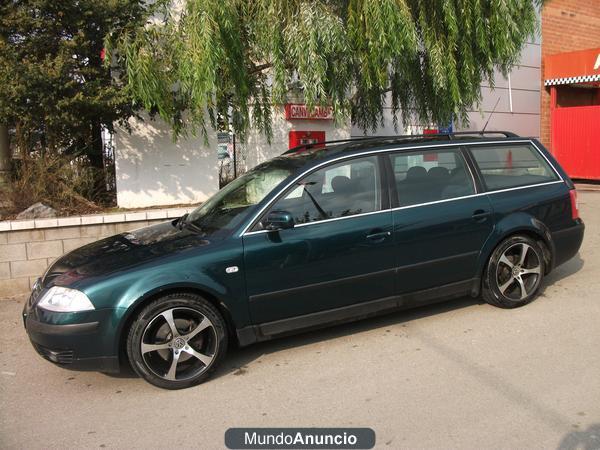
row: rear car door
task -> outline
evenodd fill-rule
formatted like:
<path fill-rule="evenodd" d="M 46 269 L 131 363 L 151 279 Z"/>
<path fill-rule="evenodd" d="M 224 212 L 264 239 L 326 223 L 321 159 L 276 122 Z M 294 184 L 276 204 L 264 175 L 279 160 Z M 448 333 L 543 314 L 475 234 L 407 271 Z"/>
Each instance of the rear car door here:
<path fill-rule="evenodd" d="M 464 151 L 459 148 L 440 147 L 408 152 L 393 153 L 389 155 L 393 178 L 392 187 L 396 194 L 393 198 L 393 221 L 397 271 L 396 288 L 398 295 L 443 286 L 458 292 L 468 290 L 472 281 L 477 275 L 477 258 L 484 244 L 492 232 L 493 226 L 490 201 L 486 195 L 477 195 L 477 189 L 472 170 L 467 162 Z M 420 296 L 424 302 L 428 296 Z"/>
<path fill-rule="evenodd" d="M 266 211 L 288 211 L 295 219 L 295 227 L 272 232 L 262 230 L 259 222 L 243 236 L 246 280 L 250 311 L 254 323 L 263 323 L 352 305 L 394 295 L 394 248 L 391 235 L 392 221 L 386 182 L 382 179 L 381 158 L 376 156 L 365 156 L 331 163 L 299 179 Z"/>
<path fill-rule="evenodd" d="M 536 219 L 536 228 L 543 224 L 544 232 L 550 232 L 555 257 L 554 264 L 559 264 L 574 254 L 579 247 L 579 231 L 573 228 L 577 214 L 573 212 L 574 201 L 571 181 L 567 184 L 545 156 L 530 142 L 508 142 L 468 146 L 478 169 L 483 183 L 494 206 L 494 212 L 497 219 L 496 225 L 498 233 L 505 233 L 509 228 L 524 223 L 530 228 L 532 218 Z"/>

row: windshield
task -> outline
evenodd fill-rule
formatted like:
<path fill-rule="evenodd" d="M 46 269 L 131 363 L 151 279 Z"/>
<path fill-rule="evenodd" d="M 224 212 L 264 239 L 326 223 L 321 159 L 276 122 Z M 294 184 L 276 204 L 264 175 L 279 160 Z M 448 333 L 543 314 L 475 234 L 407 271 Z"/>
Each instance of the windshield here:
<path fill-rule="evenodd" d="M 247 210 L 260 202 L 281 182 L 293 173 L 297 169 L 305 164 L 305 158 L 296 158 L 285 157 L 272 160 L 260 165 L 228 184 L 187 217 L 186 222 L 190 222 L 206 232 L 221 230 L 232 230 L 244 219 Z"/>

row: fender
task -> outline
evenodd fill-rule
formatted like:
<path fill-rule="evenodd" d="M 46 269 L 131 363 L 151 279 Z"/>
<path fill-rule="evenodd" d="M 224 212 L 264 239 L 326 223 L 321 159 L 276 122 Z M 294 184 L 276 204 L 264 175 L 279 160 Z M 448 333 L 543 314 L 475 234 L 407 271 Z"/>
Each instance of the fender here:
<path fill-rule="evenodd" d="M 116 305 L 117 308 L 132 309 L 148 298 L 153 296 L 163 291 L 171 290 L 174 288 L 184 288 L 201 290 L 222 301 L 228 294 L 227 288 L 217 282 L 205 273 L 175 273 L 170 271 L 158 272 L 151 273 L 144 277 L 139 277 L 131 284 L 125 288 Z"/>
<path fill-rule="evenodd" d="M 94 298 L 95 304 L 107 304 L 109 300 L 113 305 L 113 331 L 109 334 L 113 337 L 106 342 L 107 348 L 111 348 L 114 354 L 118 353 L 122 335 L 137 309 L 142 303 L 162 292 L 171 292 L 177 289 L 202 292 L 216 300 L 219 308 L 232 328 L 239 329 L 249 325 L 249 315 L 245 292 L 245 283 L 243 273 L 226 274 L 224 271 L 217 271 L 209 265 L 199 270 L 196 264 L 183 264 L 177 261 L 172 264 L 162 265 L 159 270 L 151 266 L 144 270 L 126 271 L 105 282 L 110 284 L 110 288 L 105 287 L 103 282 L 97 283 L 90 289 L 86 293 Z M 226 278 L 227 283 L 219 279 L 219 272 Z"/>
<path fill-rule="evenodd" d="M 171 291 L 178 288 L 201 291 L 216 299 L 221 306 L 229 311 L 236 327 L 246 325 L 249 318 L 246 308 L 233 306 L 245 301 L 245 287 L 242 273 L 228 274 L 226 283 L 214 276 L 209 268 L 199 271 L 188 267 L 183 269 L 179 264 L 175 270 L 171 270 L 167 267 L 159 272 L 152 270 L 146 275 L 139 273 L 135 280 L 123 287 L 122 294 L 116 304 L 116 308 L 123 308 L 130 311 L 135 309 L 139 304 L 161 292 Z"/>
<path fill-rule="evenodd" d="M 546 270 L 547 274 L 553 269 L 555 250 L 555 246 L 550 231 L 546 225 L 533 216 L 524 212 L 515 212 L 505 217 L 496 224 L 492 232 L 486 241 L 479 255 L 477 265 L 479 278 L 481 278 L 487 262 L 495 248 L 508 236 L 522 232 L 533 234 L 541 239 L 546 245 L 549 251 L 549 259 Z"/>

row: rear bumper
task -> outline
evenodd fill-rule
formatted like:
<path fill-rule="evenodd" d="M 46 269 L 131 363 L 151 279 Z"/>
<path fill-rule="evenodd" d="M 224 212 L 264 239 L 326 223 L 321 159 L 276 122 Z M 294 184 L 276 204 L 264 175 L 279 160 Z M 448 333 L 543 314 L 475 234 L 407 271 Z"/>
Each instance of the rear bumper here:
<path fill-rule="evenodd" d="M 555 249 L 554 260 L 554 267 L 558 266 L 575 256 L 578 252 L 581 246 L 584 237 L 585 225 L 581 219 L 577 219 L 574 226 L 551 233 Z"/>

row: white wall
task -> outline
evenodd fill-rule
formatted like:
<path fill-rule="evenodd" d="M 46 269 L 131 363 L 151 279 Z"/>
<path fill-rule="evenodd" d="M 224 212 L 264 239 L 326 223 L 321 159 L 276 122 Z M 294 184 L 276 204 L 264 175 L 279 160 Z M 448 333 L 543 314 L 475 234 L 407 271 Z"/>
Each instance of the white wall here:
<path fill-rule="evenodd" d="M 150 120 L 147 116 L 143 122 L 132 118 L 129 122 L 132 128 L 131 134 L 123 128 L 117 129 L 114 140 L 115 148 L 117 191 L 117 202 L 119 207 L 134 208 L 161 205 L 192 204 L 202 202 L 218 190 L 218 178 L 216 148 L 216 140 L 214 135 L 209 136 L 209 146 L 205 146 L 203 137 L 185 139 L 180 138 L 177 142 L 173 142 L 171 130 L 162 120 Z"/>
<path fill-rule="evenodd" d="M 117 186 L 117 202 L 119 207 L 134 208 L 161 205 L 192 204 L 202 202 L 218 190 L 218 173 L 216 133 L 209 131 L 209 147 L 204 146 L 203 138 L 181 139 L 174 143 L 168 126 L 160 120 L 151 120 L 146 117 L 144 121 L 130 120 L 132 131 L 130 135 L 125 129 L 119 128 L 114 136 Z M 262 134 L 255 130 L 250 131 L 246 143 L 237 142 L 238 170 L 242 172 L 285 152 L 288 148 L 290 130 L 326 131 L 326 140 L 344 139 L 350 136 L 349 122 L 337 128 L 331 120 L 297 120 L 289 121 L 285 119 L 283 107 L 275 107 L 273 115 L 273 138 L 270 146 Z"/>

